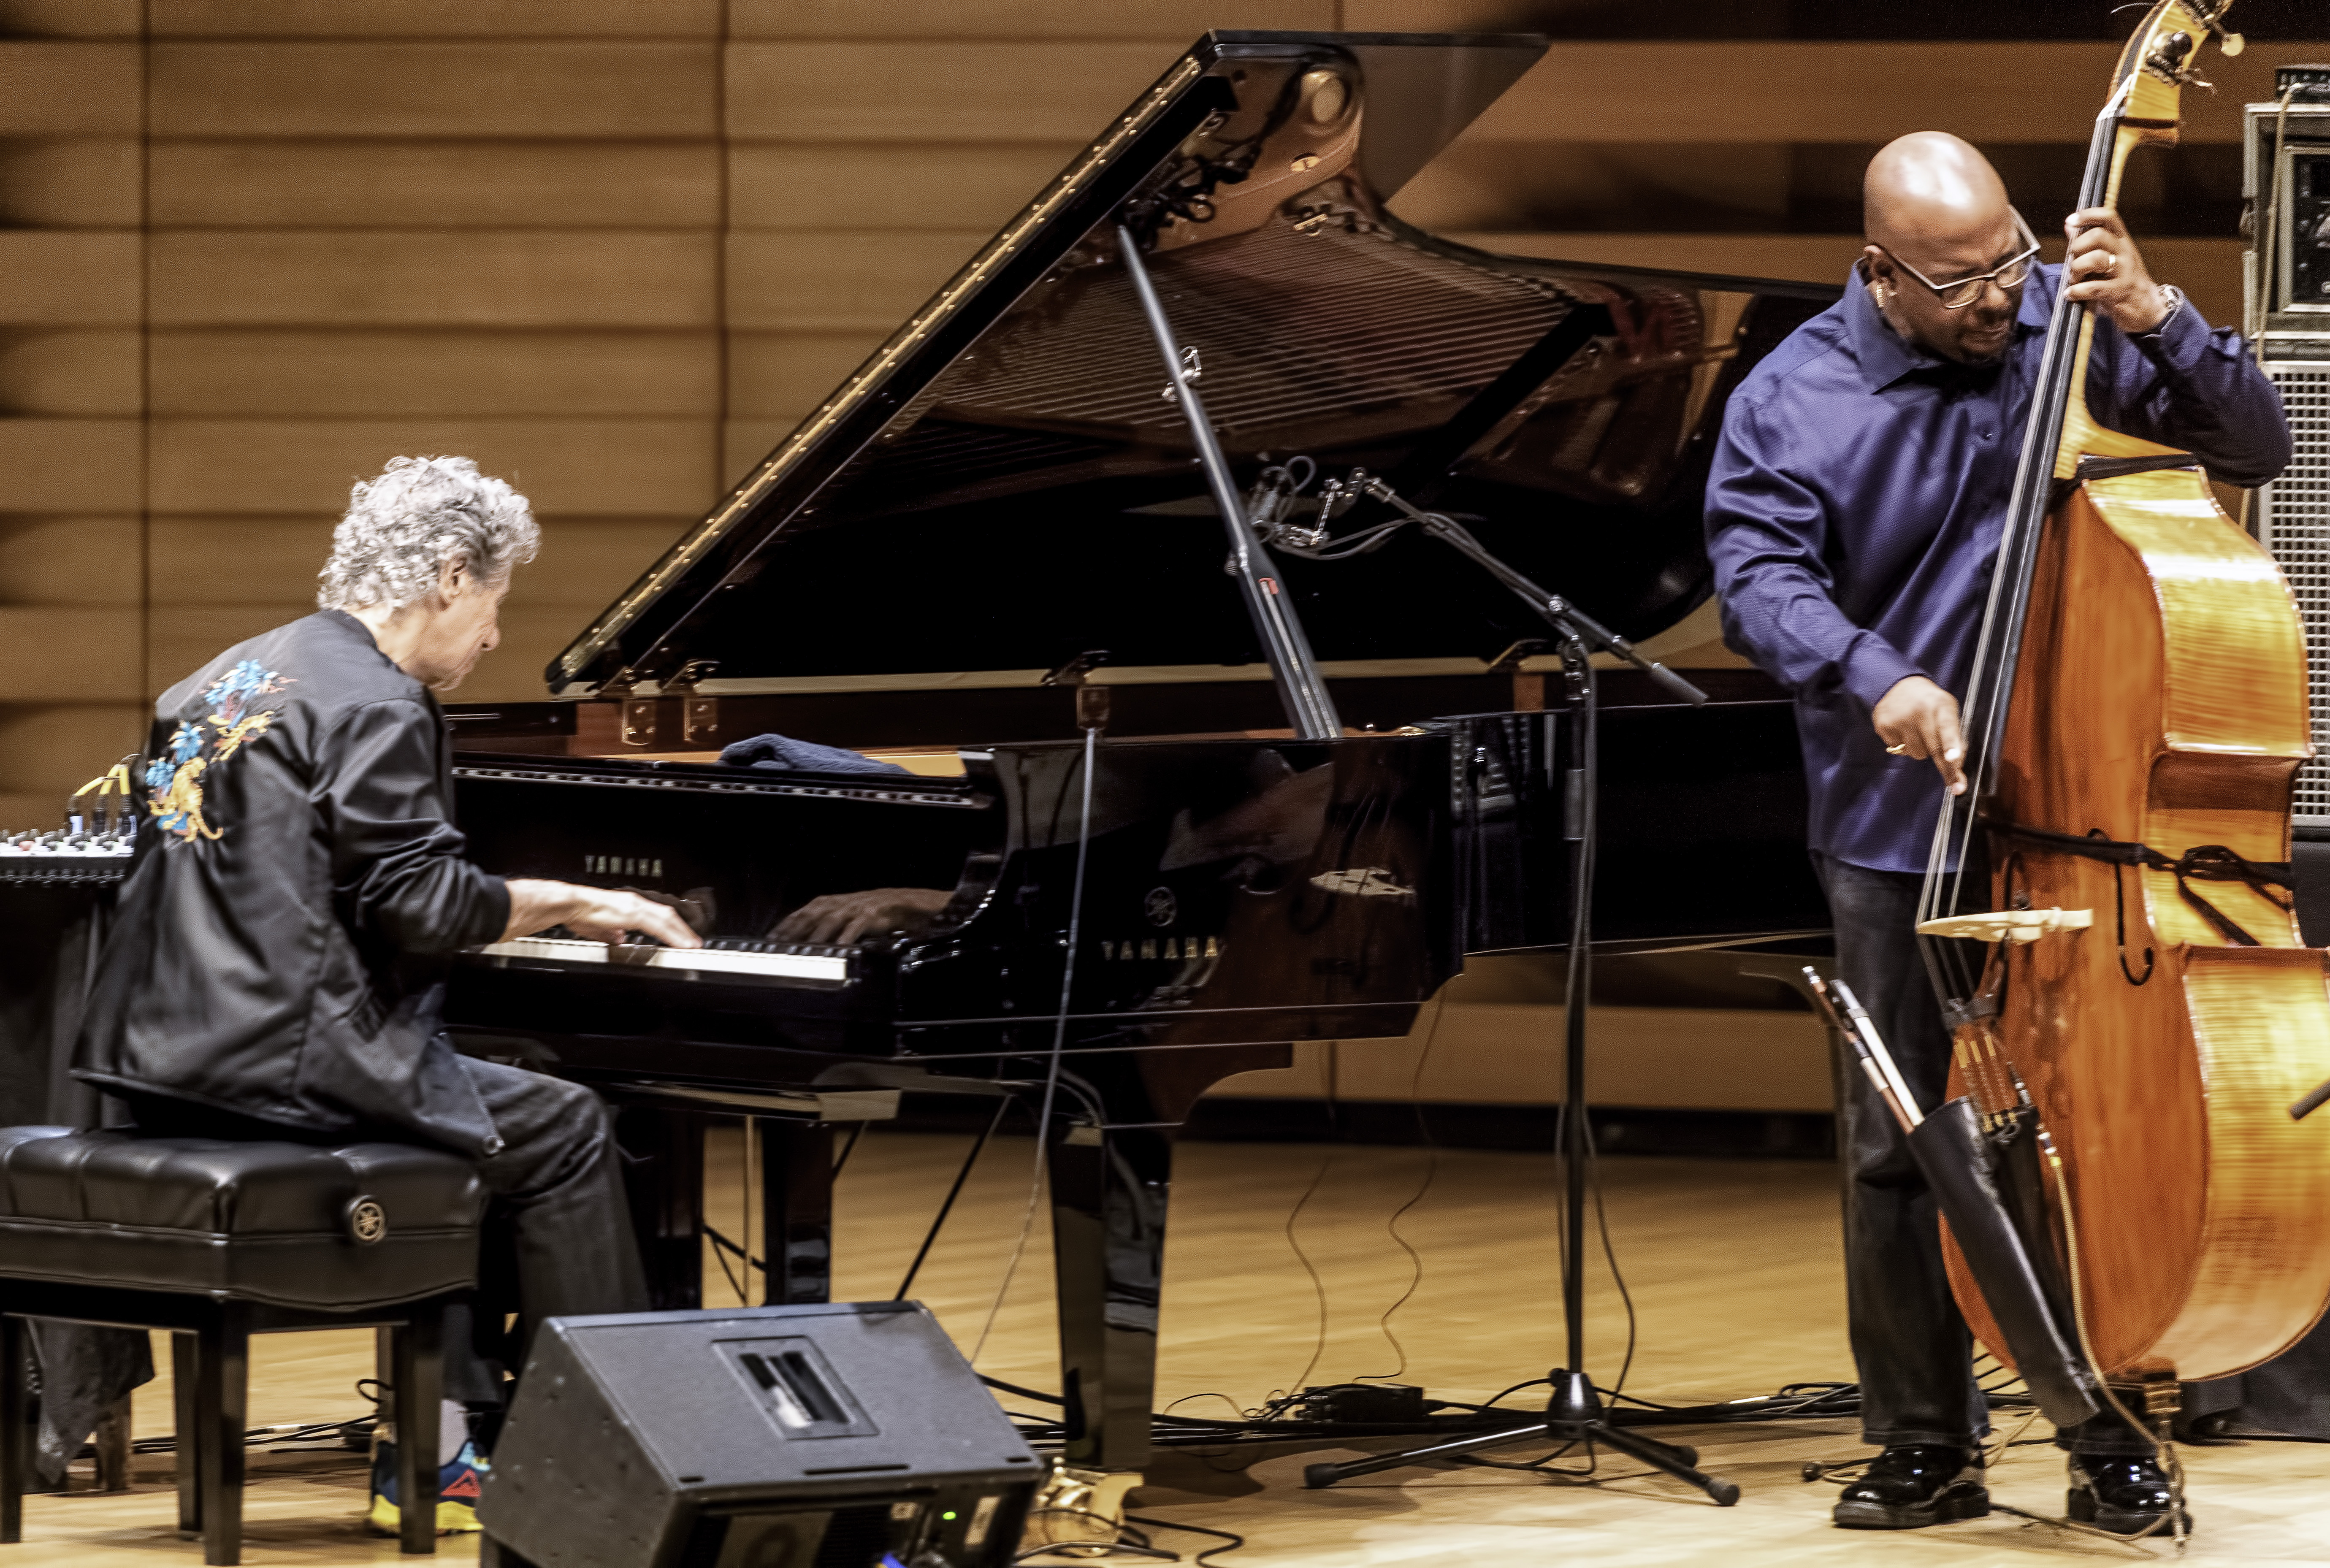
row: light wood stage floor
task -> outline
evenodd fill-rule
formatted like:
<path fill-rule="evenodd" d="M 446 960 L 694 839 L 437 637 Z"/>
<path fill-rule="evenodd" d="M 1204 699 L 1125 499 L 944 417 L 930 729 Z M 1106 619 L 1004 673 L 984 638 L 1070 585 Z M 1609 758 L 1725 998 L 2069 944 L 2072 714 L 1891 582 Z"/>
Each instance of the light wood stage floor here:
<path fill-rule="evenodd" d="M 1478 1399 L 1542 1371 L 1559 1354 L 1553 1160 L 1546 1155 L 1198 1143 L 1182 1149 L 1168 1269 L 1160 1394 L 1190 1412 L 1252 1405 L 1276 1388 L 1393 1373 L 1441 1396 Z M 1607 1484 L 1588 1488 L 1479 1468 L 1395 1471 L 1316 1493 L 1300 1488 L 1302 1464 L 1355 1450 L 1273 1450 L 1249 1466 L 1181 1451 L 1157 1460 L 1136 1511 L 1243 1533 L 1250 1544 L 1220 1559 L 1230 1568 L 1583 1562 L 1628 1568 L 1685 1563 L 2026 1564 L 2051 1557 L 2115 1562 L 2166 1554 L 2084 1539 L 2005 1517 L 1883 1536 L 1830 1528 L 1833 1487 L 1799 1481 L 1804 1460 L 1861 1453 L 1848 1422 L 1700 1429 L 1688 1439 L 1746 1494 L 1731 1510 L 1629 1463 L 1605 1464 Z M 1656 1400 L 1695 1403 L 1766 1393 L 1793 1380 L 1849 1379 L 1833 1167 L 1823 1163 L 1605 1159 L 1610 1232 L 1641 1317 L 1631 1390 Z M 2259 1443 L 2185 1450 L 2199 1532 L 2186 1563 L 2330 1563 L 2330 1451 L 2306 1444 Z M 968 1140 L 876 1130 L 862 1141 L 838 1185 L 838 1297 L 888 1298 Z M 362 1533 L 363 1459 L 331 1452 L 254 1456 L 245 1561 L 257 1565 L 394 1563 L 395 1544 Z M 200 1563 L 199 1546 L 175 1535 L 167 1456 L 139 1459 L 131 1494 L 29 1498 L 25 1544 L 0 1550 L 0 1568 L 108 1568 Z M 978 1339 L 1025 1213 L 1032 1145 L 1021 1138 L 992 1146 L 916 1289 L 969 1350 Z M 370 1335 L 355 1332 L 268 1338 L 255 1347 L 254 1422 L 346 1420 L 365 1411 L 351 1385 L 371 1371 Z M 1039 1214 L 980 1365 L 989 1374 L 1035 1387 L 1053 1386 L 1047 1237 Z M 2062 1507 L 2060 1459 L 2051 1447 L 2021 1447 L 1993 1478 L 1999 1500 L 2052 1513 Z M 1624 1352 L 1622 1308 L 1598 1262 L 1591 1302 L 1590 1366 L 1606 1384 Z M 1294 1229 L 1326 1286 L 1326 1343 L 1306 1378 L 1320 1322 L 1318 1299 L 1285 1237 L 1290 1212 L 1317 1180 Z M 1381 1317 L 1409 1286 L 1412 1264 L 1387 1224 L 1430 1176 L 1431 1186 L 1398 1220 L 1398 1235 L 1422 1257 L 1423 1279 L 1384 1331 Z M 167 1372 L 137 1397 L 139 1435 L 167 1431 Z M 474 1537 L 440 1542 L 441 1561 L 473 1562 Z M 1189 1554 L 1202 1542 L 1167 1534 L 1160 1543 Z M 734 1299 L 715 1270 L 706 1299 Z"/>

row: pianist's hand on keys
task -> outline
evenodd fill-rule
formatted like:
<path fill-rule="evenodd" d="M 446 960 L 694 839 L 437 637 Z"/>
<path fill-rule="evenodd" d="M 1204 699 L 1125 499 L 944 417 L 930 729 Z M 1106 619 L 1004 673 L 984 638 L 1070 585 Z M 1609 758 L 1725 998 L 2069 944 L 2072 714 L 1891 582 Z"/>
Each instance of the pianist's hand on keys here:
<path fill-rule="evenodd" d="M 632 893 L 535 879 L 512 879 L 507 884 L 510 899 L 510 918 L 502 940 L 527 936 L 563 924 L 579 940 L 619 944 L 631 932 L 639 932 L 671 947 L 695 949 L 703 943 L 676 911 Z"/>
<path fill-rule="evenodd" d="M 917 888 L 887 888 L 817 896 L 789 914 L 769 933 L 772 940 L 843 946 L 855 945 L 867 937 L 891 931 L 917 931 L 925 928 L 951 900 L 952 891 Z"/>

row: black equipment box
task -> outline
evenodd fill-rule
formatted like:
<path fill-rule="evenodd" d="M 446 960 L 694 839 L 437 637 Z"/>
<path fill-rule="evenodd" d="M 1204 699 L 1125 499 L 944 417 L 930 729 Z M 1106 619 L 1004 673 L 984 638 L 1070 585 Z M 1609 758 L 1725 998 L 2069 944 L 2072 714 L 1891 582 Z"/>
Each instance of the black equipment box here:
<path fill-rule="evenodd" d="M 488 1539 L 480 1562 L 518 1568 L 875 1568 L 885 1563 L 977 1568 L 1009 1563 L 1043 1468 L 931 1315 L 916 1303 L 823 1304 L 548 1319 L 540 1330 L 487 1476 L 478 1511 Z"/>

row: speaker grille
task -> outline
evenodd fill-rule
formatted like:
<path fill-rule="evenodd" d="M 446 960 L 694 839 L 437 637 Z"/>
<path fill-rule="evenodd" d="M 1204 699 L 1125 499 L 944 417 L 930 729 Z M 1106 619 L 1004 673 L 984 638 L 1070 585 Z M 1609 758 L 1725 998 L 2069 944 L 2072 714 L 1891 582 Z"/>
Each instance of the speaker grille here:
<path fill-rule="evenodd" d="M 812 1568 L 873 1568 L 888 1543 L 888 1505 L 839 1508 L 833 1512 L 815 1557 Z"/>
<path fill-rule="evenodd" d="M 2280 392 L 2296 448 L 2291 465 L 2259 496 L 2259 537 L 2279 564 L 2295 596 L 2304 624 L 2308 667 L 2311 733 L 2316 754 L 2296 777 L 2293 818 L 2303 825 L 2330 826 L 2330 343 L 2324 343 L 2320 360 L 2267 362 L 2264 368 Z"/>

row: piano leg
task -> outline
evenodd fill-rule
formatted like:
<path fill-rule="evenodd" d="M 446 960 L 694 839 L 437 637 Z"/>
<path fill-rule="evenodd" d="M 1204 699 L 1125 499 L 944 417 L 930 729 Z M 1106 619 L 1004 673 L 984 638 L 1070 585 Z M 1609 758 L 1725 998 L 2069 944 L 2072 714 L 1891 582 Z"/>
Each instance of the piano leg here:
<path fill-rule="evenodd" d="M 1075 1100 L 1101 1107 L 1104 1126 L 1075 1121 L 1063 1094 L 1047 1142 L 1068 1463 L 1080 1469 L 1122 1472 L 1142 1470 L 1150 1457 L 1163 1257 L 1173 1155 L 1172 1135 L 1206 1088 L 1236 1072 L 1288 1066 L 1291 1047 L 1270 1045 L 1083 1054 L 1070 1075 L 1082 1091 Z"/>
<path fill-rule="evenodd" d="M 638 1238 L 653 1310 L 695 1309 L 702 1306 L 703 1252 L 704 1118 L 699 1114 L 652 1106 L 621 1107 L 615 1119 L 616 1138 L 624 1157 L 625 1181 L 634 1233 Z"/>
<path fill-rule="evenodd" d="M 770 1304 L 825 1302 L 830 1299 L 832 1248 L 831 1194 L 834 1155 L 831 1124 L 783 1118 L 754 1119 L 759 1131 L 763 1246 L 768 1268 L 765 1300 Z"/>
<path fill-rule="evenodd" d="M 1149 1459 L 1165 1221 L 1170 1183 L 1171 1143 L 1166 1130 L 1156 1129 L 1098 1130 L 1083 1124 L 1056 1129 L 1047 1148 L 1067 1435 L 1064 1458 L 1078 1468 L 1117 1471 L 1142 1469 Z"/>

